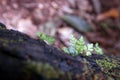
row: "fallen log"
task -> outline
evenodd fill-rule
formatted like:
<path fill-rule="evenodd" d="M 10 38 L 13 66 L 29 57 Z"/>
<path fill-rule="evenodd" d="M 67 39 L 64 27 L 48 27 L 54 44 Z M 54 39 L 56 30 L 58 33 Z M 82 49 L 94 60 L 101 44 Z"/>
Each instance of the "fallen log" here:
<path fill-rule="evenodd" d="M 39 40 L 33 39 L 28 36 L 17 31 L 12 30 L 8 30 L 3 27 L 1 27 L 0 30 L 0 79 L 7 80 L 7 79 L 16 80 L 120 80 L 120 59 L 106 55 L 97 55 L 85 56 L 81 55 L 75 56 L 74 57 L 67 54 L 62 51 L 61 51 L 54 47 L 46 44 L 43 40 Z"/>

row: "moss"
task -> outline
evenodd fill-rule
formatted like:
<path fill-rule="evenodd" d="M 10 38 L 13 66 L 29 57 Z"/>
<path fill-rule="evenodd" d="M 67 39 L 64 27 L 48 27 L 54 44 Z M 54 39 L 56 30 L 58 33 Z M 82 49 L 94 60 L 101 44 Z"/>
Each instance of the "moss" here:
<path fill-rule="evenodd" d="M 26 64 L 24 68 L 24 72 L 29 73 L 27 74 L 32 73 L 29 71 L 32 71 L 38 74 L 38 75 L 42 75 L 44 78 L 51 79 L 55 79 L 60 77 L 58 76 L 64 75 L 64 72 L 59 70 L 58 69 L 53 67 L 47 63 L 36 62 L 32 61 L 28 61 L 24 63 Z"/>
<path fill-rule="evenodd" d="M 116 77 L 120 77 L 120 65 L 119 65 L 117 60 L 113 59 L 110 60 L 109 58 L 105 58 L 101 60 L 96 60 L 97 65 L 98 65 L 103 72 L 109 75 L 116 76 Z"/>
<path fill-rule="evenodd" d="M 2 38 L 0 38 L 0 42 L 4 44 L 2 45 L 12 43 L 24 42 L 23 41 L 22 39 L 17 40 L 19 41 L 15 40 L 9 40 Z"/>
<path fill-rule="evenodd" d="M 103 60 L 96 60 L 96 62 L 100 67 L 101 68 L 105 68 L 110 70 L 110 69 L 118 67 L 118 65 L 116 65 L 116 64 L 109 61 L 105 59 Z"/>
<path fill-rule="evenodd" d="M 0 30 L 7 29 L 4 27 L 0 26 Z"/>
<path fill-rule="evenodd" d="M 0 23 L 0 30 L 6 29 L 6 26 L 2 23 Z"/>

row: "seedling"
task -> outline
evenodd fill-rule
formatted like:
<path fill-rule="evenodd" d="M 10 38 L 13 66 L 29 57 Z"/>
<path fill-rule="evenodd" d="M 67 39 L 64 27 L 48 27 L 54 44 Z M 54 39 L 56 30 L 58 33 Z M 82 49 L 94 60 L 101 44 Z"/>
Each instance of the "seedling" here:
<path fill-rule="evenodd" d="M 42 39 L 49 44 L 53 44 L 54 40 L 54 38 L 50 36 L 48 36 L 39 32 L 35 33 L 37 34 L 38 39 Z"/>
<path fill-rule="evenodd" d="M 73 35 L 72 35 L 70 39 L 70 46 L 68 48 L 64 47 L 63 46 L 63 51 L 73 56 L 75 56 L 79 54 L 84 54 L 82 55 L 89 56 L 93 54 L 93 53 L 96 54 L 103 54 L 103 52 L 101 48 L 99 46 L 97 42 L 95 45 L 95 47 L 92 43 L 90 44 L 85 44 L 85 42 L 83 38 L 84 37 L 79 37 L 81 38 L 77 40 Z"/>

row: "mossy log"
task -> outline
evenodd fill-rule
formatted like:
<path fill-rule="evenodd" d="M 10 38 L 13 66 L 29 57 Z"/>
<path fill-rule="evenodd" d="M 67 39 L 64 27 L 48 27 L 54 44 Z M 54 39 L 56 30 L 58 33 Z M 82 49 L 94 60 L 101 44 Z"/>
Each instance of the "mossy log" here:
<path fill-rule="evenodd" d="M 28 36 L 17 31 L 12 30 L 8 30 L 4 28 L 0 28 L 0 79 L 5 80 L 9 79 L 10 80 L 120 80 L 120 60 L 114 57 L 112 57 L 104 55 L 97 55 L 85 56 L 81 55 L 75 56 L 74 57 L 64 53 L 56 48 L 53 47 L 46 44 L 43 40 L 39 40 L 33 39 Z"/>

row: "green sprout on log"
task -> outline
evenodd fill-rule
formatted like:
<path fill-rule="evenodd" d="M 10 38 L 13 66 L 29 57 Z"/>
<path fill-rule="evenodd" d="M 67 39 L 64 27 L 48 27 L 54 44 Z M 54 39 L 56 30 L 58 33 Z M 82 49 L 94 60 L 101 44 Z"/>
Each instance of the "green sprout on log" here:
<path fill-rule="evenodd" d="M 54 38 L 50 36 L 48 36 L 39 32 L 35 33 L 37 34 L 38 39 L 42 39 L 43 40 L 49 44 L 53 44 L 54 40 Z"/>
<path fill-rule="evenodd" d="M 82 54 L 86 56 L 89 56 L 93 54 L 91 53 L 98 54 L 103 54 L 103 52 L 101 48 L 99 46 L 97 42 L 94 46 L 92 43 L 88 44 L 85 44 L 85 42 L 83 38 L 84 37 L 79 37 L 81 38 L 77 39 L 72 35 L 70 38 L 70 45 L 67 49 L 67 47 L 63 47 L 63 51 L 73 56 L 78 56 L 76 55 Z"/>

